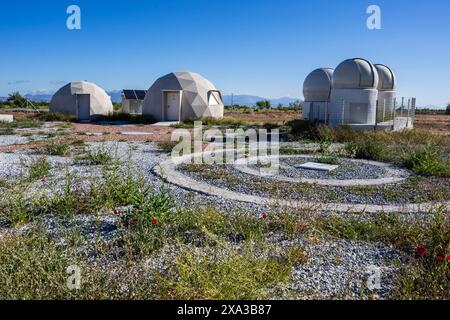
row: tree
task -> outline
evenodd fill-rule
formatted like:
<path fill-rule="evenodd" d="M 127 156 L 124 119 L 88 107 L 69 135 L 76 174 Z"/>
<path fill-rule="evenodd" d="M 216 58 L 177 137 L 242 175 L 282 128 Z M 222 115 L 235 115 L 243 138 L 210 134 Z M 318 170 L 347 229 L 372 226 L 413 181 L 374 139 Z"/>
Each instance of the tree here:
<path fill-rule="evenodd" d="M 259 108 L 265 108 L 269 109 L 271 108 L 271 104 L 269 100 L 261 100 L 256 102 L 256 106 Z"/>
<path fill-rule="evenodd" d="M 10 94 L 9 93 L 7 101 L 10 102 L 12 102 L 15 106 L 20 107 L 24 105 L 26 101 L 26 99 L 18 92 L 14 92 Z"/>
<path fill-rule="evenodd" d="M 450 103 L 449 103 L 446 108 L 446 115 L 450 115 Z"/>

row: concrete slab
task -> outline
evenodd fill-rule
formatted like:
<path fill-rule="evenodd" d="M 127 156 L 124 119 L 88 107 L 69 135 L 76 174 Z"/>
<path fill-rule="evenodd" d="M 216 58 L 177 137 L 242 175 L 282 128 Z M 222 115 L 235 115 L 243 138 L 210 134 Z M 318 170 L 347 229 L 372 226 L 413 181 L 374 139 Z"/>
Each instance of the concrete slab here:
<path fill-rule="evenodd" d="M 323 171 L 327 171 L 328 172 L 336 169 L 340 166 L 336 165 L 332 165 L 320 163 L 312 162 L 308 162 L 303 164 L 294 166 L 296 168 L 311 170 Z"/>
<path fill-rule="evenodd" d="M 13 115 L 0 115 L 0 122 L 12 123 L 14 120 L 14 119 Z"/>
<path fill-rule="evenodd" d="M 162 121 L 164 122 L 159 122 L 152 124 L 154 126 L 169 127 L 174 124 L 178 124 L 180 122 L 178 121 Z"/>

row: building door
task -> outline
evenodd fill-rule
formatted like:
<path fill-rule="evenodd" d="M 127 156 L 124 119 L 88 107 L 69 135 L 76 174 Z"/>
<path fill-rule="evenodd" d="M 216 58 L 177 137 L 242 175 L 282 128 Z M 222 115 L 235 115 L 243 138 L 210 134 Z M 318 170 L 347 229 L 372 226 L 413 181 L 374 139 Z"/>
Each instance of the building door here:
<path fill-rule="evenodd" d="M 90 119 L 90 95 L 88 94 L 78 94 L 77 97 L 77 110 L 78 120 L 83 121 L 89 121 Z"/>
<path fill-rule="evenodd" d="M 166 97 L 166 121 L 179 121 L 180 119 L 179 113 L 180 111 L 180 104 L 181 102 L 180 97 L 180 92 L 167 92 Z"/>

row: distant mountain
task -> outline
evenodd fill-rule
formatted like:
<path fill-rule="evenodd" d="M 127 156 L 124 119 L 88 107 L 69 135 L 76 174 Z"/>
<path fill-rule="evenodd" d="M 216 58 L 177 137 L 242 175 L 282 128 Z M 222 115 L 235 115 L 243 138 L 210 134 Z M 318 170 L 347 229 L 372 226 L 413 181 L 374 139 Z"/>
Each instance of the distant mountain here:
<path fill-rule="evenodd" d="M 51 100 L 53 95 L 48 93 L 38 93 L 34 94 L 25 94 L 25 98 L 26 98 L 31 101 L 38 102 L 50 102 Z"/>
<path fill-rule="evenodd" d="M 113 91 L 108 91 L 107 94 L 111 96 L 111 99 L 113 103 L 121 103 L 122 99 L 122 90 L 111 90 Z"/>
<path fill-rule="evenodd" d="M 256 106 L 256 102 L 264 100 L 270 100 L 272 107 L 276 107 L 280 104 L 284 106 L 289 106 L 289 104 L 300 99 L 295 98 L 286 97 L 278 98 L 266 98 L 258 96 L 248 95 L 224 95 L 223 100 L 225 105 L 232 105 L 230 104 L 239 105 L 252 106 Z"/>
<path fill-rule="evenodd" d="M 3 102 L 7 100 L 7 98 L 5 97 L 0 97 L 0 102 Z"/>
<path fill-rule="evenodd" d="M 270 100 L 272 107 L 276 107 L 280 104 L 284 106 L 289 106 L 289 104 L 300 99 L 295 98 L 286 97 L 276 98 L 266 98 L 258 96 L 248 95 L 233 95 L 233 99 L 231 95 L 227 95 L 223 96 L 224 105 L 231 105 L 233 100 L 233 104 L 249 106 L 256 106 L 256 102 L 263 100 Z M 30 93 L 25 95 L 26 98 L 32 101 L 39 102 L 50 102 L 53 94 L 47 93 Z M 111 96 L 112 102 L 117 103 L 121 103 L 122 99 L 122 90 L 113 90 L 106 93 Z M 0 97 L 0 102 L 2 99 L 6 100 L 6 98 Z"/>

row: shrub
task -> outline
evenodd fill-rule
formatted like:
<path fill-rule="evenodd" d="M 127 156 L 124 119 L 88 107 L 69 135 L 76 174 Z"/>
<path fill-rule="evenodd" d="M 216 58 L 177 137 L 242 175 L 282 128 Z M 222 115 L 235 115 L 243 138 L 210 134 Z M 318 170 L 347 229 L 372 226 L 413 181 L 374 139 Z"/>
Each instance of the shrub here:
<path fill-rule="evenodd" d="M 382 160 L 384 155 L 385 148 L 382 144 L 375 140 L 370 139 L 362 139 L 355 142 L 351 142 L 347 143 L 345 148 L 347 153 L 353 155 L 357 158 L 363 159 L 374 160 Z"/>
<path fill-rule="evenodd" d="M 317 159 L 317 162 L 320 163 L 326 164 L 335 165 L 339 164 L 340 162 L 337 156 L 333 155 L 324 155 L 326 156 L 322 156 Z"/>
<path fill-rule="evenodd" d="M 417 150 L 413 150 L 409 155 L 404 161 L 404 165 L 416 173 L 431 176 L 437 176 L 450 177 L 450 161 L 440 156 L 439 150 L 435 147 L 431 145 L 428 145 Z"/>

